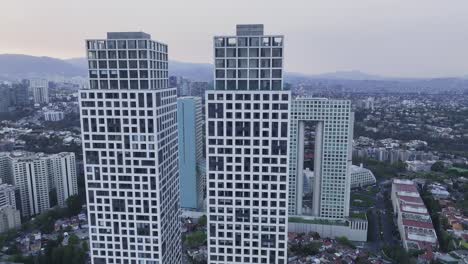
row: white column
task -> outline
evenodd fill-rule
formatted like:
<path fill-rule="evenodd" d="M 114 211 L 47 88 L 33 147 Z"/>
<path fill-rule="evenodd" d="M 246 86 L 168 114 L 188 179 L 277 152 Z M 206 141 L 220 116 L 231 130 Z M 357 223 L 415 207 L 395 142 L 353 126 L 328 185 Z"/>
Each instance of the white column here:
<path fill-rule="evenodd" d="M 297 184 L 296 191 L 297 189 L 296 200 L 297 198 L 296 207 L 296 211 L 297 215 L 302 215 L 303 204 L 303 188 L 304 170 L 303 165 L 304 167 L 304 138 L 305 130 L 304 121 L 298 121 L 298 126 L 297 155 L 297 167 L 296 174 Z"/>
<path fill-rule="evenodd" d="M 320 209 L 321 187 L 321 177 L 322 157 L 323 135 L 323 122 L 318 122 L 316 126 L 315 140 L 314 163 L 314 179 L 313 202 L 313 206 L 312 210 L 313 216 L 320 216 Z"/>

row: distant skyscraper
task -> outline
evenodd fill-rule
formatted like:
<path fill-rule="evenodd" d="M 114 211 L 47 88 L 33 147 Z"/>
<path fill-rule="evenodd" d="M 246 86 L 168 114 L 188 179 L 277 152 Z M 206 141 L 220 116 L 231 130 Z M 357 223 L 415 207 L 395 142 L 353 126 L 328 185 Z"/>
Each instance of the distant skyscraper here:
<path fill-rule="evenodd" d="M 0 113 L 5 113 L 9 111 L 10 103 L 10 87 L 9 87 L 6 85 L 4 85 L 0 84 Z"/>
<path fill-rule="evenodd" d="M 283 264 L 287 263 L 287 231 L 288 171 L 289 111 L 290 91 L 283 90 L 282 70 L 283 60 L 283 35 L 263 35 L 263 25 L 237 25 L 237 35 L 214 37 L 215 90 L 206 92 L 207 191 L 208 221 L 208 262 L 212 264 L 229 263 L 268 263 Z"/>
<path fill-rule="evenodd" d="M 90 235 L 90 250 L 92 264 L 112 263 L 165 264 L 181 263 L 181 247 L 179 189 L 178 154 L 176 88 L 168 88 L 168 58 L 167 45 L 151 40 L 150 35 L 142 32 L 116 32 L 107 34 L 107 39 L 86 41 L 89 70 L 90 89 L 80 90 L 81 120 Z"/>
<path fill-rule="evenodd" d="M 30 88 L 32 91 L 35 105 L 36 104 L 45 104 L 49 103 L 48 82 L 47 80 L 41 79 L 33 79 L 31 80 L 30 81 Z"/>
<path fill-rule="evenodd" d="M 13 105 L 17 107 L 21 107 L 29 105 L 29 84 L 30 83 L 25 80 L 24 79 L 21 83 L 17 83 L 12 85 L 12 94 L 14 97 L 13 99 L 14 103 Z"/>
<path fill-rule="evenodd" d="M 179 168 L 181 192 L 181 205 L 183 208 L 202 209 L 203 205 L 205 182 L 205 175 L 202 174 L 200 166 L 202 162 L 206 162 L 203 158 L 203 147 L 204 147 L 202 107 L 200 97 L 182 97 L 177 99 L 178 121 L 179 153 Z"/>

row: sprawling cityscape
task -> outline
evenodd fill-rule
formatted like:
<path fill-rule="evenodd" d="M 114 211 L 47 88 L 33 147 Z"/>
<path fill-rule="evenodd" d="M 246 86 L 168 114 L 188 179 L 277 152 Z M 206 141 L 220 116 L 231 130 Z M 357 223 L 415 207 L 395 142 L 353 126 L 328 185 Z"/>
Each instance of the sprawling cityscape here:
<path fill-rule="evenodd" d="M 288 34 L 269 31 L 268 24 L 237 24 L 211 37 L 211 65 L 171 61 L 171 46 L 143 31 L 108 32 L 82 40 L 84 58 L 65 60 L 0 53 L 0 263 L 44 264 L 48 263 L 135 264 L 214 264 L 243 263 L 292 264 L 348 263 L 468 263 L 468 78 L 385 78 L 353 72 L 309 76 L 288 71 Z M 26 63 L 37 65 L 35 70 L 17 70 Z"/>

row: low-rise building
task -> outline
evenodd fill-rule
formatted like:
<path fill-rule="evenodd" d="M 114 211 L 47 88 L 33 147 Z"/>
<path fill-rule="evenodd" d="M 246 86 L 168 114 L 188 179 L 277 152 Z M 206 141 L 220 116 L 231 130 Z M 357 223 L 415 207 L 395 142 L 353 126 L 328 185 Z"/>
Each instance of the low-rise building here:
<path fill-rule="evenodd" d="M 433 197 L 437 199 L 446 199 L 450 197 L 450 193 L 447 190 L 447 188 L 438 183 L 434 183 L 434 184 L 429 185 L 429 190 Z"/>
<path fill-rule="evenodd" d="M 47 111 L 45 112 L 44 113 L 44 120 L 50 122 L 55 122 L 60 121 L 64 119 L 64 113 L 61 111 Z"/>
<path fill-rule="evenodd" d="M 410 180 L 406 180 L 394 179 L 392 183 L 391 199 L 395 215 L 397 219 L 397 225 L 405 250 L 416 249 L 431 250 L 436 249 L 438 245 L 437 240 L 437 236 L 433 226 L 431 218 L 425 205 L 419 194 L 416 184 Z"/>
<path fill-rule="evenodd" d="M 351 173 L 351 188 L 356 188 L 375 184 L 376 183 L 376 179 L 374 175 L 370 170 L 363 167 L 363 163 L 359 165 L 361 166 L 351 165 L 350 169 Z"/>
<path fill-rule="evenodd" d="M 406 161 L 408 171 L 417 172 L 428 172 L 430 171 L 432 166 L 436 161 L 434 160 L 421 161 L 419 160 L 415 160 L 413 161 Z"/>

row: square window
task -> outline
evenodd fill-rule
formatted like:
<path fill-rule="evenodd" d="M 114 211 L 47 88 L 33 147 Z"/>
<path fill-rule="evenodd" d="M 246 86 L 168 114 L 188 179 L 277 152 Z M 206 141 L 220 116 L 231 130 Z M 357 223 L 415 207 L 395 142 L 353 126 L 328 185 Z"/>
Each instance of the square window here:
<path fill-rule="evenodd" d="M 216 48 L 215 51 L 215 57 L 225 57 L 225 49 L 223 48 Z"/>
<path fill-rule="evenodd" d="M 225 70 L 216 70 L 216 78 L 225 78 Z"/>
<path fill-rule="evenodd" d="M 224 68 L 225 66 L 225 60 L 223 59 L 217 59 L 215 60 L 216 66 L 216 68 Z"/>
<path fill-rule="evenodd" d="M 234 48 L 227 48 L 226 51 L 226 57 L 236 57 L 236 49 Z"/>
<path fill-rule="evenodd" d="M 131 49 L 136 49 L 136 41 L 134 40 L 128 40 L 128 48 Z"/>
<path fill-rule="evenodd" d="M 223 38 L 215 38 L 215 47 L 224 47 L 225 45 L 225 39 Z"/>
<path fill-rule="evenodd" d="M 126 46 L 126 41 L 124 40 L 119 40 L 117 43 L 118 49 L 126 49 L 127 45 Z"/>
<path fill-rule="evenodd" d="M 272 51 L 272 57 L 282 57 L 282 48 L 273 48 Z"/>
<path fill-rule="evenodd" d="M 249 78 L 257 78 L 259 77 L 258 70 L 249 70 Z"/>
<path fill-rule="evenodd" d="M 216 90 L 225 90 L 225 81 L 223 80 L 217 80 L 216 83 Z"/>
<path fill-rule="evenodd" d="M 258 90 L 259 88 L 259 84 L 258 80 L 249 80 L 249 90 Z"/>
<path fill-rule="evenodd" d="M 238 57 L 248 57 L 248 49 L 246 48 L 239 48 L 238 51 Z"/>
<path fill-rule="evenodd" d="M 248 46 L 248 39 L 244 37 L 240 37 L 239 39 L 238 37 L 238 46 L 243 47 Z"/>
<path fill-rule="evenodd" d="M 249 56 L 252 57 L 259 57 L 259 49 L 257 48 L 249 48 Z"/>
<path fill-rule="evenodd" d="M 257 59 L 250 59 L 249 62 L 249 67 L 252 68 L 258 68 L 259 64 L 259 60 Z"/>
<path fill-rule="evenodd" d="M 262 48 L 261 51 L 261 57 L 270 57 L 271 55 L 271 49 L 269 48 Z"/>
<path fill-rule="evenodd" d="M 260 46 L 260 39 L 257 37 L 252 37 L 249 39 L 250 45 L 251 46 Z"/>
<path fill-rule="evenodd" d="M 247 68 L 248 66 L 248 60 L 246 59 L 239 59 L 238 62 L 238 68 Z"/>

